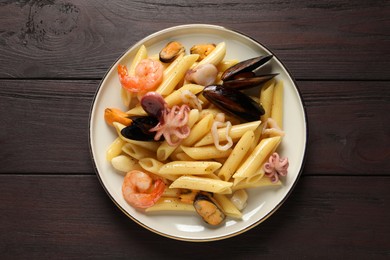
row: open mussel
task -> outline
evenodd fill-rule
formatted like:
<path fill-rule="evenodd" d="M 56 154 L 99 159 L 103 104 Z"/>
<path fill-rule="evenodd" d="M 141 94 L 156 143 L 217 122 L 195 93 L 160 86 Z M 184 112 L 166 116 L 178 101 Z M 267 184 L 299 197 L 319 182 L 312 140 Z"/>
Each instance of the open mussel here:
<path fill-rule="evenodd" d="M 221 85 L 211 85 L 204 88 L 203 92 L 203 96 L 213 104 L 226 112 L 234 115 L 245 121 L 254 121 L 259 120 L 261 116 L 265 114 L 264 108 L 250 97 L 238 90 L 234 89 L 228 89 Z"/>
<path fill-rule="evenodd" d="M 255 70 L 269 61 L 273 56 L 274 55 L 269 55 L 265 56 L 261 56 L 242 61 L 224 71 L 224 72 L 221 77 L 222 80 L 225 81 L 229 80 L 234 79 L 236 75 L 238 75 L 242 73 L 254 71 Z"/>
<path fill-rule="evenodd" d="M 217 204 L 210 196 L 210 195 L 200 192 L 196 195 L 196 196 L 194 200 L 193 205 L 196 211 L 202 218 L 208 224 L 216 226 L 223 222 L 223 221 L 226 217 L 226 216 Z"/>
<path fill-rule="evenodd" d="M 136 117 L 131 117 L 132 123 L 131 125 L 127 126 L 121 130 L 121 134 L 125 137 L 129 139 L 141 141 L 153 141 L 154 139 L 155 133 L 153 132 L 148 131 L 159 123 L 159 121 L 156 117 L 150 116 L 134 116 Z"/>
<path fill-rule="evenodd" d="M 242 90 L 258 86 L 264 83 L 278 75 L 277 73 L 275 74 L 270 74 L 258 76 L 248 77 L 238 77 L 234 79 L 226 81 L 223 82 L 223 86 L 226 88 L 233 88 L 238 90 Z"/>
<path fill-rule="evenodd" d="M 170 41 L 172 42 L 167 43 L 165 47 L 160 51 L 159 56 L 160 61 L 165 63 L 169 63 L 171 62 L 182 53 L 186 52 L 185 51 L 185 47 L 179 42 L 175 41 Z"/>

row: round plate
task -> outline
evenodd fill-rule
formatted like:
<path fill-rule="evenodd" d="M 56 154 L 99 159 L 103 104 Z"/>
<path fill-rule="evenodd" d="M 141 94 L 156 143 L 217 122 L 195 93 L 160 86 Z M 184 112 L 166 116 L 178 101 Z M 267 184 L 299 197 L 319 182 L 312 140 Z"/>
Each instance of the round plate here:
<path fill-rule="evenodd" d="M 168 42 L 174 40 L 179 41 L 184 44 L 188 51 L 192 45 L 199 43 L 218 43 L 224 41 L 227 47 L 226 59 L 233 59 L 244 60 L 261 55 L 272 54 L 269 50 L 253 39 L 240 33 L 219 26 L 200 24 L 193 24 L 173 27 L 155 33 L 138 42 L 125 52 L 111 67 L 102 81 L 94 98 L 90 116 L 89 135 L 90 148 L 97 175 L 106 192 L 117 206 L 129 217 L 142 226 L 156 233 L 173 239 L 189 241 L 207 241 L 218 240 L 234 236 L 244 232 L 256 226 L 270 216 L 287 198 L 297 181 L 302 170 L 306 147 L 307 133 L 307 125 L 304 107 L 298 90 L 293 79 L 280 61 L 275 56 L 271 61 L 272 72 L 278 72 L 277 80 L 283 80 L 285 92 L 284 105 L 284 129 L 286 134 L 278 150 L 283 157 L 288 157 L 290 163 L 288 175 L 282 179 L 283 186 L 279 187 L 263 188 L 248 190 L 249 197 L 247 207 L 243 210 L 243 220 L 227 219 L 223 226 L 213 227 L 208 226 L 195 214 L 175 212 L 146 214 L 136 210 L 125 202 L 121 193 L 121 188 L 123 176 L 117 173 L 105 158 L 106 150 L 117 136 L 113 128 L 108 126 L 104 120 L 104 110 L 108 107 L 115 107 L 126 110 L 122 103 L 120 95 L 120 85 L 117 75 L 117 64 L 129 64 L 142 43 L 147 47 L 149 54 L 156 54 Z"/>

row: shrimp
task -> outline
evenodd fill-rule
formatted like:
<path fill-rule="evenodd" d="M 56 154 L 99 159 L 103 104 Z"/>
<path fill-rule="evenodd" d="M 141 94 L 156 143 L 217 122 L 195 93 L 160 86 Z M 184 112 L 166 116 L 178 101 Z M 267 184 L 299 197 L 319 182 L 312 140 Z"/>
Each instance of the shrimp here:
<path fill-rule="evenodd" d="M 156 203 L 163 193 L 165 189 L 165 183 L 160 179 L 153 180 L 149 175 L 141 171 L 136 170 L 132 170 L 126 174 L 122 187 L 122 193 L 127 203 L 136 208 L 147 208 L 152 206 Z"/>
<path fill-rule="evenodd" d="M 149 90 L 155 90 L 162 81 L 163 77 L 163 65 L 158 61 L 150 59 L 142 59 L 136 67 L 134 76 L 130 75 L 129 74 L 126 66 L 122 65 L 118 65 L 118 73 L 120 82 L 123 88 L 131 92 L 146 92 Z"/>

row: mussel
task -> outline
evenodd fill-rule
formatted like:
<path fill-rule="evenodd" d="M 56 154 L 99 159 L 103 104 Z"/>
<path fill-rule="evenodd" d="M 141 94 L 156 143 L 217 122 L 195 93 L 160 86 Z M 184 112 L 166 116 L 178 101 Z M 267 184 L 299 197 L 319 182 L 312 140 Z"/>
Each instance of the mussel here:
<path fill-rule="evenodd" d="M 277 73 L 273 74 L 270 74 L 258 76 L 248 77 L 236 77 L 235 79 L 229 80 L 223 82 L 223 86 L 226 88 L 233 88 L 239 90 L 247 89 L 250 88 L 258 86 L 264 83 L 278 75 Z"/>
<path fill-rule="evenodd" d="M 206 223 L 216 226 L 223 222 L 223 221 L 226 217 L 222 210 L 220 208 L 214 200 L 208 195 L 204 193 L 200 192 L 196 195 L 196 196 L 194 200 L 193 205 L 196 211 L 202 218 Z"/>
<path fill-rule="evenodd" d="M 125 137 L 129 139 L 141 141 L 153 141 L 154 139 L 155 133 L 153 132 L 148 131 L 159 123 L 159 121 L 156 117 L 150 116 L 133 116 L 135 117 L 131 117 L 132 123 L 131 125 L 127 126 L 121 130 L 121 134 Z"/>
<path fill-rule="evenodd" d="M 216 48 L 216 44 L 212 43 L 208 44 L 198 44 L 191 47 L 190 52 L 192 54 L 198 54 L 199 56 L 198 61 L 200 61 L 202 60 L 208 55 Z"/>
<path fill-rule="evenodd" d="M 245 121 L 254 121 L 259 120 L 261 116 L 265 114 L 264 108 L 250 97 L 238 90 L 234 89 L 230 89 L 226 88 L 221 85 L 211 85 L 204 88 L 203 92 L 203 96 L 213 104 L 226 112 L 234 115 Z"/>
<path fill-rule="evenodd" d="M 166 63 L 172 62 L 175 58 L 179 56 L 180 54 L 185 52 L 185 48 L 180 42 L 174 41 L 170 41 L 172 42 L 167 43 L 167 45 L 160 51 L 159 56 L 160 61 Z"/>
<path fill-rule="evenodd" d="M 274 55 L 269 55 L 265 56 L 261 56 L 253 58 L 240 62 L 224 71 L 224 72 L 221 77 L 222 80 L 225 81 L 233 79 L 237 75 L 246 72 L 250 72 L 258 68 L 263 65 L 270 60 L 273 56 Z"/>

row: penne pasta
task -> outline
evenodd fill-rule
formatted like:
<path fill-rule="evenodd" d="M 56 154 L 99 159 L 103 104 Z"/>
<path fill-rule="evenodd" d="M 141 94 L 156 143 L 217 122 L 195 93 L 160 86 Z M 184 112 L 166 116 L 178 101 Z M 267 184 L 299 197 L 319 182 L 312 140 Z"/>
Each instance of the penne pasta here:
<path fill-rule="evenodd" d="M 233 186 L 232 189 L 234 191 L 242 189 L 246 189 L 263 187 L 274 186 L 282 186 L 282 182 L 279 180 L 276 182 L 272 182 L 270 178 L 266 177 L 264 177 L 257 181 L 258 182 L 252 183 L 242 182 L 237 185 Z"/>
<path fill-rule="evenodd" d="M 233 183 L 215 179 L 205 178 L 194 176 L 189 176 L 183 175 L 174 181 L 169 187 L 172 188 L 179 188 L 195 190 L 199 190 L 222 194 L 228 194 L 232 193 L 232 189 Z"/>
<path fill-rule="evenodd" d="M 265 122 L 271 115 L 271 110 L 272 106 L 273 96 L 275 81 L 274 79 L 271 80 L 265 83 L 261 90 L 260 97 L 260 102 L 262 105 L 265 111 L 265 114 L 261 116 L 261 121 Z"/>
<path fill-rule="evenodd" d="M 214 172 L 221 167 L 221 164 L 217 162 L 209 161 L 173 161 L 163 165 L 159 170 L 159 174 L 183 175 L 190 173 L 193 175 L 202 175 L 212 173 Z"/>
<path fill-rule="evenodd" d="M 226 43 L 224 42 L 218 43 L 214 50 L 201 61 L 199 62 L 197 66 L 199 66 L 203 64 L 212 64 L 216 66 L 224 59 L 226 52 Z"/>
<path fill-rule="evenodd" d="M 214 118 L 212 114 L 208 115 L 202 119 L 197 123 L 196 123 L 192 129 L 190 134 L 182 143 L 183 146 L 190 146 L 192 145 L 202 138 L 208 133 L 210 132 Z"/>
<path fill-rule="evenodd" d="M 160 174 L 160 170 L 161 168 L 164 164 L 161 162 L 153 158 L 143 158 L 139 160 L 139 164 L 144 170 L 152 173 L 159 176 L 169 180 L 172 181 L 176 180 L 177 178 L 177 176 L 170 174 Z"/>
<path fill-rule="evenodd" d="M 229 60 L 224 60 L 220 62 L 217 66 L 218 71 L 222 74 L 224 71 L 231 67 L 235 65 L 239 62 L 237 59 L 231 59 Z"/>
<path fill-rule="evenodd" d="M 247 153 L 250 148 L 252 143 L 254 139 L 254 132 L 250 130 L 249 130 L 242 136 L 227 159 L 218 173 L 218 175 L 222 180 L 227 181 L 229 180 L 235 171 L 236 171 L 244 157 Z"/>
<path fill-rule="evenodd" d="M 124 173 L 126 173 L 134 169 L 136 166 L 138 162 L 135 159 L 125 155 L 119 155 L 113 158 L 112 157 L 111 163 L 114 168 L 118 171 Z"/>
<path fill-rule="evenodd" d="M 130 76 L 134 76 L 135 74 L 135 69 L 139 62 L 143 59 L 147 58 L 148 55 L 146 47 L 143 45 L 141 45 L 141 46 L 137 52 L 132 62 L 128 71 L 128 73 Z M 121 88 L 121 95 L 122 103 L 126 106 L 124 107 L 129 107 L 131 106 L 134 95 L 134 94 L 128 91 L 123 88 Z"/>
<path fill-rule="evenodd" d="M 157 201 L 154 205 L 150 207 L 145 209 L 145 212 L 168 211 L 184 211 L 195 212 L 195 209 L 192 204 L 185 203 L 181 202 L 179 198 L 162 197 L 161 199 Z"/>
<path fill-rule="evenodd" d="M 142 107 L 143 106 L 138 105 L 127 111 L 125 112 L 130 116 L 147 116 L 147 114 Z"/>
<path fill-rule="evenodd" d="M 237 208 L 230 200 L 230 199 L 226 197 L 226 195 L 219 194 L 215 194 L 213 197 L 221 207 L 223 211 L 226 215 L 237 219 L 241 219 L 242 217 L 242 213 Z"/>
<path fill-rule="evenodd" d="M 281 137 L 274 137 L 270 138 L 266 138 L 261 140 L 260 142 L 249 156 L 238 169 L 233 176 L 235 186 L 239 182 L 244 178 L 251 177 L 256 171 L 264 162 L 268 157 L 276 148 L 279 144 L 281 140 Z"/>
<path fill-rule="evenodd" d="M 284 94 L 284 90 L 283 81 L 278 81 L 275 86 L 274 89 L 272 104 L 271 111 L 271 118 L 275 120 L 278 126 L 282 129 L 283 129 L 283 110 Z"/>
<path fill-rule="evenodd" d="M 190 157 L 193 159 L 198 160 L 207 160 L 211 158 L 216 159 L 222 158 L 226 158 L 231 154 L 232 150 L 233 149 L 229 149 L 225 151 L 221 151 L 217 149 L 214 145 L 209 145 L 211 146 L 193 147 L 181 146 L 182 150 Z"/>
<path fill-rule="evenodd" d="M 198 58 L 200 56 L 198 55 L 191 54 L 183 57 L 178 61 L 176 65 L 171 74 L 170 74 L 165 78 L 163 78 L 163 81 L 157 89 L 156 92 L 161 94 L 162 96 L 166 96 L 170 94 L 174 89 L 179 82 L 184 76 L 186 72 Z"/>
<path fill-rule="evenodd" d="M 134 158 L 138 160 L 143 159 L 141 158 L 154 157 L 155 155 L 155 153 L 141 146 L 131 143 L 127 143 L 122 146 L 122 151 Z"/>
<path fill-rule="evenodd" d="M 107 161 L 111 161 L 112 159 L 113 158 L 121 154 L 122 150 L 122 147 L 126 142 L 119 137 L 117 137 L 110 145 L 107 150 L 106 153 L 106 159 Z"/>

